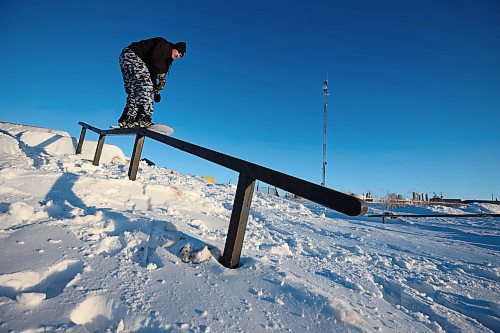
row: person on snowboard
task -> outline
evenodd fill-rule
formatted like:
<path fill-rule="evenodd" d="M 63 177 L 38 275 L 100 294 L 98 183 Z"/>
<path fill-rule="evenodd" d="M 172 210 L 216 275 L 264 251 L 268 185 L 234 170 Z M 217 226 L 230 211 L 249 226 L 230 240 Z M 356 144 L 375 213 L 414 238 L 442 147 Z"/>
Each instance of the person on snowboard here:
<path fill-rule="evenodd" d="M 174 44 L 161 37 L 157 37 L 133 43 L 123 49 L 119 58 L 120 66 L 123 77 L 124 85 L 127 96 L 126 104 L 122 114 L 118 121 L 120 127 L 125 128 L 129 128 L 138 126 L 145 127 L 152 125 L 152 115 L 154 110 L 153 101 L 160 102 L 160 91 L 164 89 L 165 85 L 166 76 L 173 61 L 183 56 L 186 52 L 186 42 L 179 42 Z"/>

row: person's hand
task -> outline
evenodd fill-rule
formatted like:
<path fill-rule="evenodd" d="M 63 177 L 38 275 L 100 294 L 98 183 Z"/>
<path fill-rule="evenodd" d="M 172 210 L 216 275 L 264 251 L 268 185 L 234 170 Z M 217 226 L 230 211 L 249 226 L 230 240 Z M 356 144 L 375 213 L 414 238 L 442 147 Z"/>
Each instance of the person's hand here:
<path fill-rule="evenodd" d="M 157 91 L 155 91 L 154 96 L 154 100 L 157 104 L 158 103 L 161 101 L 161 96 L 159 92 Z"/>

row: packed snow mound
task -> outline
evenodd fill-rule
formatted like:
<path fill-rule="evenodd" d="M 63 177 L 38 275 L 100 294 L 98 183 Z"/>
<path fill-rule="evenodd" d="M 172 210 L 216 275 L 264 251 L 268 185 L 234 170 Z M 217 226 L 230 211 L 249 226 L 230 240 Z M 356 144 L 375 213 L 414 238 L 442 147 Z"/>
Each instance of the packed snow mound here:
<path fill-rule="evenodd" d="M 482 203 L 478 204 L 472 204 L 471 207 L 472 210 L 477 213 L 487 213 L 500 214 L 500 205 L 496 204 Z"/>
<path fill-rule="evenodd" d="M 8 156 L 9 155 L 13 156 L 22 154 L 29 156 L 33 155 L 34 153 L 38 156 L 42 156 L 46 155 L 54 157 L 64 155 L 72 155 L 75 153 L 77 142 L 76 138 L 72 137 L 66 132 L 53 130 L 47 128 L 33 127 L 2 122 L 0 122 L 0 155 Z M 121 149 L 113 145 L 104 144 L 100 161 L 104 163 L 125 161 L 125 155 Z M 97 142 L 93 141 L 85 141 L 81 156 L 86 159 L 93 159 L 95 153 Z"/>
<path fill-rule="evenodd" d="M 11 157 L 21 155 L 22 153 L 21 149 L 19 147 L 18 141 L 14 138 L 0 132 L 0 157 Z"/>
<path fill-rule="evenodd" d="M 85 141 L 83 155 L 74 155 L 76 140 L 64 132 L 0 122 L 0 331 L 31 332 L 264 332 L 496 332 L 500 326 L 500 219 L 404 218 L 383 222 L 365 217 L 348 217 L 307 201 L 284 199 L 257 192 L 253 199 L 242 252 L 241 267 L 235 270 L 226 269 L 217 262 L 223 250 L 235 193 L 235 185 L 210 185 L 198 177 L 180 174 L 169 169 L 140 163 L 137 181 L 127 180 L 129 161 L 117 147 L 105 145 L 99 167 L 92 164 L 96 142 Z M 474 204 L 449 208 L 436 206 L 398 207 L 395 212 L 414 214 L 449 212 L 498 212 L 498 205 Z M 371 205 L 370 212 L 380 212 L 383 208 Z"/>
<path fill-rule="evenodd" d="M 24 142 L 27 146 L 33 148 L 44 149 L 46 153 L 52 156 L 62 155 L 67 154 L 73 154 L 75 151 L 75 143 L 70 136 L 66 133 L 60 133 L 62 134 L 47 132 L 26 132 L 22 133 L 19 137 L 20 141 Z"/>

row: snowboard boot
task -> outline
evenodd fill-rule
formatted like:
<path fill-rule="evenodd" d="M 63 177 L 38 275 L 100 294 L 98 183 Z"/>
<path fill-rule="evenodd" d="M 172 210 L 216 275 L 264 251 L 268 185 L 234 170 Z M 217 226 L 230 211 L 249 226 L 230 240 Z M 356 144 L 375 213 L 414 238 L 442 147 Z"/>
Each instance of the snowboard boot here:
<path fill-rule="evenodd" d="M 120 128 L 132 128 L 138 126 L 135 124 L 135 117 L 131 117 L 128 112 L 129 110 L 126 108 L 125 107 L 119 119 L 118 120 L 118 124 Z"/>
<path fill-rule="evenodd" d="M 150 116 L 145 115 L 138 119 L 139 128 L 140 127 L 148 127 L 153 125 L 152 120 Z"/>
<path fill-rule="evenodd" d="M 130 128 L 137 127 L 137 125 L 134 121 L 134 120 L 129 119 L 125 119 L 121 121 L 119 121 L 119 127 L 122 128 Z"/>

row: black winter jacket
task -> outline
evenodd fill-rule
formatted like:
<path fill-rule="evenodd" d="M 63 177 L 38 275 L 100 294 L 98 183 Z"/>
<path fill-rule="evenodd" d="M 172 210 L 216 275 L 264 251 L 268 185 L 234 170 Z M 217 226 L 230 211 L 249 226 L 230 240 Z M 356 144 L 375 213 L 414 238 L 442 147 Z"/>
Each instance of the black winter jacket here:
<path fill-rule="evenodd" d="M 156 87 L 156 79 L 159 74 L 167 74 L 173 61 L 172 56 L 172 48 L 173 44 L 161 37 L 157 37 L 155 38 L 147 39 L 132 43 L 128 48 L 132 50 L 136 55 L 144 61 L 150 73 L 153 82 Z"/>

